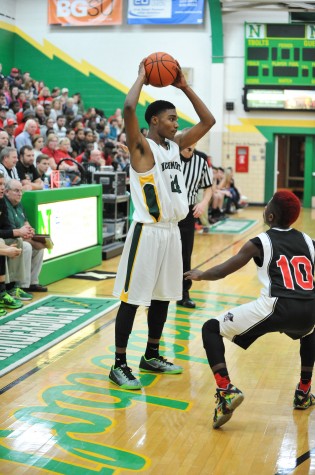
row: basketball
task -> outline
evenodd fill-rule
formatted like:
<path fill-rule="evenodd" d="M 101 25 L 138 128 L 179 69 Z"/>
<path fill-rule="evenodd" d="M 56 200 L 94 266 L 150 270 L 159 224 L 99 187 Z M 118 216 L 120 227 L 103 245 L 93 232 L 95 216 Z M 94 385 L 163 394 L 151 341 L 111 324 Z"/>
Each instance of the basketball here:
<path fill-rule="evenodd" d="M 166 53 L 162 52 L 157 52 L 149 55 L 146 59 L 144 65 L 147 79 L 150 85 L 157 87 L 163 87 L 171 85 L 175 80 L 177 76 L 178 72 L 178 66 L 176 60 L 170 55 Z"/>

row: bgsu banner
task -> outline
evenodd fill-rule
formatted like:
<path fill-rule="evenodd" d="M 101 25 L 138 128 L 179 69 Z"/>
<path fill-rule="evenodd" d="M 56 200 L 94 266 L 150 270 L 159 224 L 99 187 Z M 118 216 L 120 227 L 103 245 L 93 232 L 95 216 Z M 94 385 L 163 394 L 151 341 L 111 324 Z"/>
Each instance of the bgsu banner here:
<path fill-rule="evenodd" d="M 118 25 L 122 24 L 122 0 L 48 0 L 48 24 L 66 26 L 88 26 L 111 25 Z"/>

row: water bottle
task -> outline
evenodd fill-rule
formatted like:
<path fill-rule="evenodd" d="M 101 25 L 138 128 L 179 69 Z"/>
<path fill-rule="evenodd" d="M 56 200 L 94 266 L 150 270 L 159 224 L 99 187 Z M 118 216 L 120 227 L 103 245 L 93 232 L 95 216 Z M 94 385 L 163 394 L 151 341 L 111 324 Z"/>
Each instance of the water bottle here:
<path fill-rule="evenodd" d="M 66 176 L 65 181 L 65 185 L 63 186 L 67 187 L 70 187 L 71 185 L 71 181 L 69 176 Z"/>
<path fill-rule="evenodd" d="M 45 177 L 44 180 L 44 189 L 49 189 L 49 181 L 48 177 Z"/>

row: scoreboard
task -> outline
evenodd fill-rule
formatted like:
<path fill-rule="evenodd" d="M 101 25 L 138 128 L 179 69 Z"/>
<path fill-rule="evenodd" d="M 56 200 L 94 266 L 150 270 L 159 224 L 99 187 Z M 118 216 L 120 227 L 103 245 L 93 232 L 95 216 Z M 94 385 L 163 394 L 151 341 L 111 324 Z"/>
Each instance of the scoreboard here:
<path fill-rule="evenodd" d="M 306 87 L 315 86 L 315 24 L 273 24 L 245 23 L 245 85 L 258 86 L 283 86 L 288 87 L 293 86 L 301 86 Z"/>

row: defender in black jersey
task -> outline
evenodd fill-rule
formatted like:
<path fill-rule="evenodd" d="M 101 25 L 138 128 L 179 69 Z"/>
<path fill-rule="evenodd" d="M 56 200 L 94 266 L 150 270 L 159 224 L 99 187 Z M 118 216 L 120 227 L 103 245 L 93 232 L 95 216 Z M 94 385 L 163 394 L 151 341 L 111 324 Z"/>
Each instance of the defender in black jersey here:
<path fill-rule="evenodd" d="M 196 269 L 185 273 L 183 277 L 193 280 L 218 280 L 236 271 L 248 263 L 253 258 L 257 266 L 258 276 L 263 286 L 260 297 L 254 301 L 232 309 L 216 318 L 207 321 L 202 328 L 203 341 L 209 363 L 218 387 L 216 391 L 217 405 L 214 415 L 213 428 L 219 428 L 231 418 L 234 410 L 244 399 L 243 393 L 231 384 L 225 360 L 223 337 L 227 338 L 246 350 L 256 339 L 270 332 L 283 332 L 293 339 L 300 339 L 301 374 L 299 383 L 296 389 L 293 404 L 296 409 L 305 409 L 315 404 L 315 398 L 311 392 L 311 382 L 315 356 L 315 304 L 314 274 L 315 242 L 307 235 L 290 227 L 298 218 L 300 211 L 300 202 L 292 192 L 282 191 L 276 193 L 267 205 L 264 212 L 264 220 L 270 229 L 247 242 L 237 254 L 223 263 L 204 272 Z"/>

